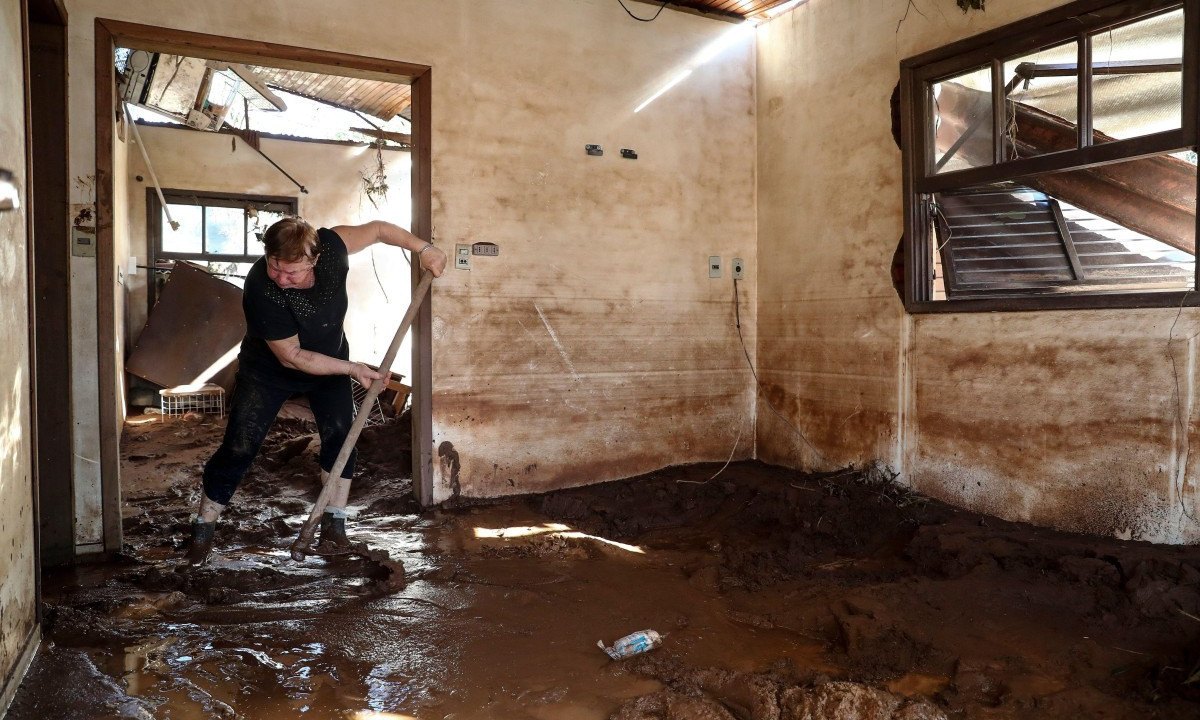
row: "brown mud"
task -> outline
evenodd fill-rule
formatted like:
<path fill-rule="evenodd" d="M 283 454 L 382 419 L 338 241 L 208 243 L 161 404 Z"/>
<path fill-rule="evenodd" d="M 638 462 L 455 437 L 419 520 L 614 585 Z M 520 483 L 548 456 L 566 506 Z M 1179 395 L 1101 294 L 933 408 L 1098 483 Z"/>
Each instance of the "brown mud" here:
<path fill-rule="evenodd" d="M 139 417 L 126 428 L 123 450 L 126 549 L 118 563 L 74 568 L 45 578 L 46 641 L 11 710 L 11 718 L 456 718 L 668 720 L 898 720 L 1200 717 L 1200 550 L 1064 534 L 960 511 L 910 493 L 876 470 L 811 476 L 755 463 L 732 464 L 713 480 L 714 464 L 672 468 L 635 479 L 478 506 L 420 512 L 410 494 L 407 424 L 368 428 L 361 443 L 349 528 L 356 539 L 404 564 L 408 584 L 400 588 L 379 563 L 360 558 L 291 560 L 287 550 L 318 491 L 315 429 L 299 410 L 277 425 L 218 529 L 215 559 L 200 570 L 177 566 L 198 496 L 199 469 L 219 440 L 222 423 L 206 418 L 161 422 Z M 663 648 L 623 662 L 612 662 L 595 646 L 643 628 L 664 634 Z"/>

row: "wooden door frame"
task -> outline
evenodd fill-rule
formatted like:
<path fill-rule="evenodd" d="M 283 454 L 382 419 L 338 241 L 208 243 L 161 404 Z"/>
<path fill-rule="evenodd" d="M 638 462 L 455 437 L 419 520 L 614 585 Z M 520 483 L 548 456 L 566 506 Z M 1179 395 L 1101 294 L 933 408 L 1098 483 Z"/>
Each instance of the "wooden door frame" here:
<path fill-rule="evenodd" d="M 431 67 L 410 63 L 98 18 L 95 22 L 95 123 L 98 364 L 100 419 L 100 464 L 102 483 L 105 551 L 110 553 L 119 551 L 122 543 L 119 472 L 120 404 L 124 400 L 117 396 L 116 339 L 116 267 L 113 236 L 113 123 L 117 112 L 113 58 L 116 47 L 122 47 L 408 84 L 412 87 L 412 208 L 412 232 L 422 239 L 432 239 L 431 136 Z M 413 361 L 413 488 L 422 506 L 432 503 L 432 295 L 422 306 L 414 324 Z M 414 263 L 412 287 L 416 287 L 420 266 Z"/>
<path fill-rule="evenodd" d="M 67 16 L 61 0 L 29 0 L 26 19 L 27 139 L 29 154 L 27 165 L 27 195 L 30 349 L 31 423 L 31 455 L 39 565 L 64 565 L 73 561 L 75 553 L 73 454 L 62 450 L 70 447 L 73 422 L 72 388 L 62 379 L 72 377 L 69 347 L 70 329 L 69 168 L 69 113 L 67 66 Z"/>

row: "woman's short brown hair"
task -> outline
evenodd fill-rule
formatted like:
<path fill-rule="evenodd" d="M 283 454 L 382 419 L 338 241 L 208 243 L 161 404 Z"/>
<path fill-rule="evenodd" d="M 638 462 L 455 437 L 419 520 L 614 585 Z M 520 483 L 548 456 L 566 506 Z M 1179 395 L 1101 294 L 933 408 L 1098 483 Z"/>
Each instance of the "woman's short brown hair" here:
<path fill-rule="evenodd" d="M 315 256 L 317 249 L 318 232 L 308 223 L 299 217 L 289 217 L 278 221 L 269 227 L 263 235 L 266 256 L 285 262 L 294 262 Z"/>

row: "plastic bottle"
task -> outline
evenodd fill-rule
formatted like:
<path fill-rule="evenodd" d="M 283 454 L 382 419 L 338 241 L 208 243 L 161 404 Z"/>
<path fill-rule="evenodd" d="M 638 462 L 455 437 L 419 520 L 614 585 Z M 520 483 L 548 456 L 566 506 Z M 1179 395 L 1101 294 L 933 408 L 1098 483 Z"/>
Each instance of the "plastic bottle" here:
<path fill-rule="evenodd" d="M 597 645 L 613 660 L 621 660 L 653 649 L 662 644 L 662 637 L 654 630 L 642 630 L 626 636 L 618 640 L 610 647 L 605 647 L 603 641 L 598 641 Z"/>

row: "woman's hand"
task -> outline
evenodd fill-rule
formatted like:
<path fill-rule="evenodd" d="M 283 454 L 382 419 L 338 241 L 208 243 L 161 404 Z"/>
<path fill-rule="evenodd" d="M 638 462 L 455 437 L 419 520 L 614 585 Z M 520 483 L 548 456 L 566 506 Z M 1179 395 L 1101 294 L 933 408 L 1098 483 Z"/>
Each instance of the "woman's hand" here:
<path fill-rule="evenodd" d="M 353 378 L 357 382 L 364 387 L 369 388 L 374 381 L 383 378 L 382 374 L 366 365 L 362 363 L 349 361 L 349 367 L 346 374 Z"/>
<path fill-rule="evenodd" d="M 420 261 L 420 266 L 424 269 L 432 273 L 434 277 L 440 277 L 443 273 L 448 262 L 448 257 L 444 252 L 432 244 L 427 244 L 418 254 Z"/>

